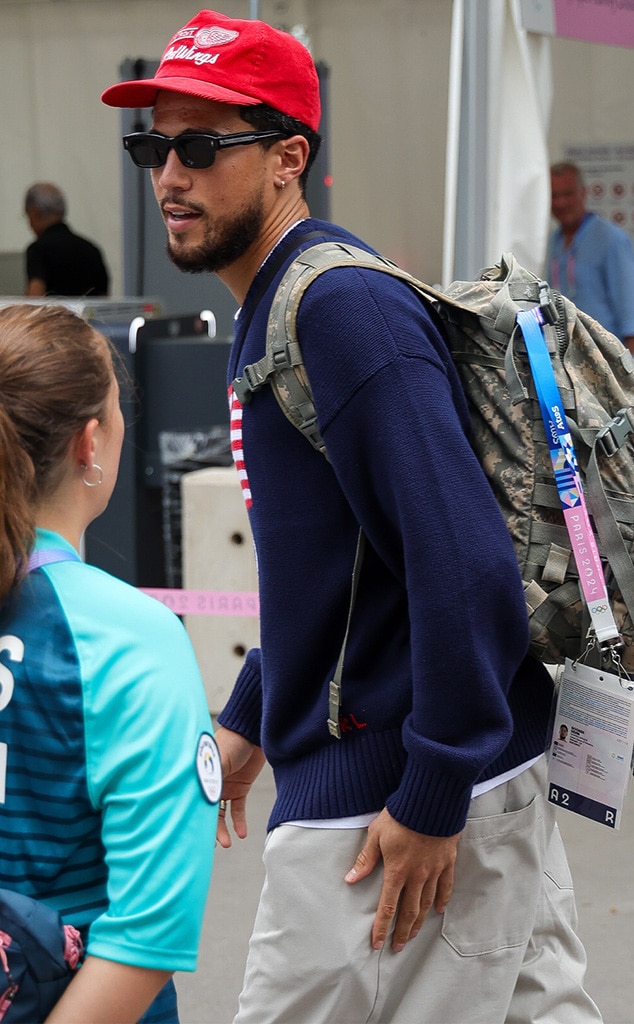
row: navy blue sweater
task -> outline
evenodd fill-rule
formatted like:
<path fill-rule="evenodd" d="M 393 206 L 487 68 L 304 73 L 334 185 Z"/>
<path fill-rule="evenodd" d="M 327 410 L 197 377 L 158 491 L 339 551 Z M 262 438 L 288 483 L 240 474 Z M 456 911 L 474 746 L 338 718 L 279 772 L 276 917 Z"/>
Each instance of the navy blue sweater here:
<path fill-rule="evenodd" d="M 328 270 L 309 287 L 299 309 L 298 334 L 330 460 L 317 453 L 285 417 L 267 385 L 242 408 L 233 397 L 234 446 L 256 547 L 261 607 L 261 649 L 250 651 L 219 722 L 262 746 L 275 774 L 277 796 L 268 827 L 290 820 L 341 817 L 388 808 L 393 817 L 411 829 L 431 835 L 455 834 L 464 824 L 473 784 L 515 767 L 544 750 L 553 687 L 544 667 L 527 658 L 528 628 L 523 591 L 513 547 L 486 478 L 469 444 L 469 412 L 450 354 L 428 310 L 407 286 L 380 272 L 350 268 Z M 264 354 L 266 321 L 276 285 L 295 253 L 320 239 L 301 240 L 308 230 L 368 247 L 334 225 L 308 220 L 293 228 L 255 277 L 239 316 L 229 364 L 229 382 Z M 340 740 L 328 731 L 328 692 L 346 627 L 352 570 L 359 523 L 368 537 L 343 672 Z M 264 290 L 262 283 L 282 248 L 296 238 L 297 244 Z"/>

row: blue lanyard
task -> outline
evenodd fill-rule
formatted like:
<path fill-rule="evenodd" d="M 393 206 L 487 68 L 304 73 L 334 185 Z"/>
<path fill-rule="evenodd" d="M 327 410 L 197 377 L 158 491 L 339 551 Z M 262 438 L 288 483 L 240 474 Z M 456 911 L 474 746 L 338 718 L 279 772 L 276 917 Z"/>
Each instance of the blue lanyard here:
<path fill-rule="evenodd" d="M 28 562 L 28 571 L 30 572 L 45 565 L 57 562 L 66 561 L 81 561 L 79 555 L 66 549 L 52 549 L 42 549 L 31 553 Z"/>
<path fill-rule="evenodd" d="M 582 591 L 588 607 L 598 644 L 621 638 L 610 607 L 601 560 L 590 520 L 573 444 L 547 346 L 543 334 L 544 319 L 539 307 L 517 313 L 517 320 L 524 338 L 547 437 L 555 481 L 579 576 Z"/>

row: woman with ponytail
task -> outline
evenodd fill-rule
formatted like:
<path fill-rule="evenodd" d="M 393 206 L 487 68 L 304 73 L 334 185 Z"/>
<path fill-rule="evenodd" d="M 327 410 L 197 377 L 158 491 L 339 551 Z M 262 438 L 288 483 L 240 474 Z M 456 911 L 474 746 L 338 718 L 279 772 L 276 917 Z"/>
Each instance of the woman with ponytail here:
<path fill-rule="evenodd" d="M 124 430 L 112 355 L 107 340 L 84 320 L 62 306 L 21 304 L 0 308 L 0 887 L 31 897 L 59 912 L 64 923 L 79 929 L 86 949 L 85 960 L 46 1020 L 52 1024 L 122 1024 L 178 1021 L 172 972 L 194 970 L 212 863 L 220 785 L 219 764 L 201 678 L 189 640 L 178 618 L 158 602 L 80 559 L 81 539 L 87 525 L 105 509 L 115 485 Z M 5 1019 L 19 1019 L 19 991 Z"/>

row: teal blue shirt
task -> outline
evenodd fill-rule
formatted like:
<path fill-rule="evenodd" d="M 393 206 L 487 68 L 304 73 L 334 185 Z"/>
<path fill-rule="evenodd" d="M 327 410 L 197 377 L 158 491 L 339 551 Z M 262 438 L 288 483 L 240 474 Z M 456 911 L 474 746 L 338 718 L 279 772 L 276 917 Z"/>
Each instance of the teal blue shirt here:
<path fill-rule="evenodd" d="M 96 568 L 79 561 L 63 561 L 32 571 L 0 611 L 0 884 L 39 898 L 58 909 L 69 924 L 90 926 L 88 952 L 99 957 L 146 968 L 194 971 L 214 850 L 217 808 L 205 795 L 196 770 L 200 736 L 212 731 L 204 690 L 191 644 L 179 619 L 160 603 Z M 36 549 L 74 549 L 57 534 L 38 530 Z"/>

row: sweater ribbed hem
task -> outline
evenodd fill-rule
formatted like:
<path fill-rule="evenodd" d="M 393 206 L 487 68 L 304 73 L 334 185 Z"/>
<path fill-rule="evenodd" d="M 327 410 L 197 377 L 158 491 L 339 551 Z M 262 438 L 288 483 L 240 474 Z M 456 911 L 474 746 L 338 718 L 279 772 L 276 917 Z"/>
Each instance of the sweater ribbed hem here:
<path fill-rule="evenodd" d="M 325 745 L 302 758 L 273 764 L 277 795 L 268 826 L 269 830 L 286 821 L 346 817 L 380 810 L 384 806 L 387 795 L 398 786 L 406 764 L 406 755 L 402 745 L 400 727 L 383 732 L 329 740 Z"/>
<path fill-rule="evenodd" d="M 332 742 L 303 758 L 272 765 L 276 784 L 277 796 L 268 824 L 269 830 L 287 821 L 339 818 L 380 811 L 385 805 L 392 816 L 403 825 L 422 834 L 442 836 L 457 834 L 465 826 L 474 782 L 493 778 L 543 753 L 545 744 L 543 723 L 536 720 L 533 728 L 523 728 L 517 731 L 504 751 L 477 779 L 446 775 L 408 759 L 402 743 L 400 728 Z"/>

